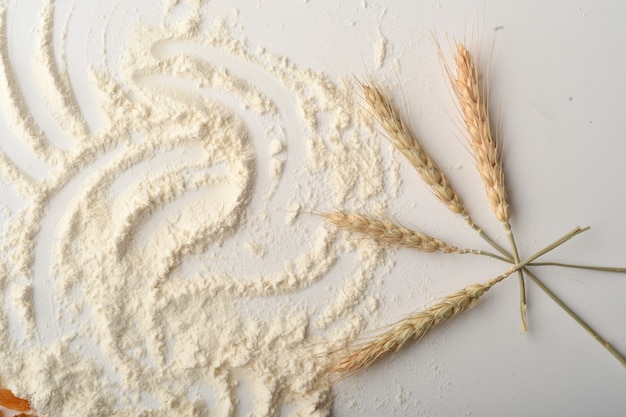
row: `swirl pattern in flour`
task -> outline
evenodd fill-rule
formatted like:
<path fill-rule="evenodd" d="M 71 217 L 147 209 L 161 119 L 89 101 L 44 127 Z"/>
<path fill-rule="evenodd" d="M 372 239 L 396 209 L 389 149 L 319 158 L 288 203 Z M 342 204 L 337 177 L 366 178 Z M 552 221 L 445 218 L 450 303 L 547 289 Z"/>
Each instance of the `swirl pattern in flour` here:
<path fill-rule="evenodd" d="M 54 43 L 59 17 L 54 1 L 46 1 L 38 27 L 33 69 L 40 95 L 29 93 L 15 72 L 10 52 L 11 8 L 0 4 L 0 72 L 4 137 L 0 154 L 3 259 L 0 263 L 0 287 L 3 297 L 0 336 L 4 347 L 0 354 L 0 382 L 30 400 L 41 416 L 106 415 L 132 416 L 207 415 L 280 415 L 290 409 L 295 415 L 329 414 L 329 387 L 322 379 L 327 353 L 360 330 L 368 284 L 383 255 L 371 241 L 350 248 L 318 219 L 300 212 L 377 201 L 368 209 L 379 210 L 384 206 L 382 164 L 370 139 L 372 127 L 362 121 L 349 83 L 332 81 L 328 76 L 307 70 L 232 35 L 228 21 L 204 22 L 200 4 L 168 24 L 134 23 L 127 34 L 119 62 L 70 72 L 64 41 Z M 99 118 L 87 113 L 85 91 L 74 92 L 80 77 L 89 80 Z M 81 12 L 72 8 L 68 22 Z"/>

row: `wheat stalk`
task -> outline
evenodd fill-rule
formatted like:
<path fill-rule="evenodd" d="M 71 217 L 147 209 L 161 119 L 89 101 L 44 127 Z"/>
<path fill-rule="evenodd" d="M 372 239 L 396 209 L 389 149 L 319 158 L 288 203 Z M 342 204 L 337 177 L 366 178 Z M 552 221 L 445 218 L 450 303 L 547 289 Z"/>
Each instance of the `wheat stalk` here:
<path fill-rule="evenodd" d="M 382 333 L 371 342 L 356 346 L 347 354 L 334 364 L 332 372 L 338 375 L 349 375 L 365 369 L 378 360 L 386 355 L 396 353 L 410 342 L 421 338 L 429 331 L 446 321 L 473 307 L 484 293 L 513 273 L 570 239 L 588 229 L 577 227 L 564 236 L 528 258 L 512 267 L 503 273 L 483 284 L 472 284 L 459 291 L 449 295 L 437 303 L 425 310 L 412 314 L 386 332 Z"/>
<path fill-rule="evenodd" d="M 453 188 L 442 171 L 426 152 L 415 136 L 396 110 L 388 96 L 376 82 L 371 80 L 370 84 L 359 82 L 365 99 L 369 106 L 375 118 L 387 133 L 394 146 L 401 152 L 414 167 L 424 182 L 431 187 L 436 197 L 445 204 L 452 212 L 467 216 L 467 212 L 459 196 Z"/>
<path fill-rule="evenodd" d="M 414 249 L 426 252 L 433 252 L 440 251 L 446 253 L 471 254 L 485 256 L 496 259 L 514 265 L 515 263 L 507 252 L 503 250 L 506 256 L 500 256 L 489 251 L 458 247 L 447 243 L 440 239 L 431 236 L 423 232 L 407 228 L 388 220 L 380 220 L 362 214 L 349 212 L 330 212 L 320 214 L 325 219 L 336 226 L 347 231 L 361 234 L 381 242 L 410 249 Z M 567 268 L 619 273 L 626 273 L 626 267 L 613 267 L 572 264 L 557 262 L 532 262 L 526 266 L 557 266 Z"/>
<path fill-rule="evenodd" d="M 457 42 L 455 59 L 456 71 L 455 77 L 443 57 L 442 49 L 437 42 L 439 53 L 451 83 L 462 113 L 466 128 L 470 137 L 470 146 L 489 201 L 493 212 L 498 220 L 503 223 L 512 251 L 514 262 L 519 262 L 519 255 L 509 221 L 511 216 L 511 212 L 504 183 L 504 173 L 499 142 L 492 133 L 488 110 L 487 96 L 480 87 L 478 70 L 471 53 L 462 43 Z M 520 302 L 520 310 L 522 321 L 522 333 L 527 332 L 527 322 L 525 288 L 522 270 L 519 270 Z"/>

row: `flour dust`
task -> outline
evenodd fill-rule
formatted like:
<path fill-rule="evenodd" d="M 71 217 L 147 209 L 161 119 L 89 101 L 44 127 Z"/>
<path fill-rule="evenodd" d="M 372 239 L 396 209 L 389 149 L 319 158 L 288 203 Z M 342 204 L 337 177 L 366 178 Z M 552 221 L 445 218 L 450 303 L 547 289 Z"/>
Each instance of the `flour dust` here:
<path fill-rule="evenodd" d="M 0 289 L 3 299 L 0 321 L 0 383 L 31 401 L 39 416 L 128 416 L 279 415 L 287 409 L 294 415 L 329 415 L 331 403 L 330 386 L 323 373 L 330 353 L 358 334 L 376 302 L 366 291 L 385 257 L 377 246 L 367 241 L 349 245 L 335 229 L 324 224 L 315 212 L 344 207 L 363 208 L 375 213 L 385 210 L 383 165 L 374 133 L 350 82 L 301 67 L 237 35 L 237 20 L 206 17 L 198 1 L 180 18 L 165 19 L 168 23 L 134 22 L 125 35 L 123 56 L 105 66 L 93 64 L 88 68 L 91 99 L 98 114 L 83 114 L 81 98 L 75 92 L 67 63 L 66 36 L 54 37 L 60 25 L 53 0 L 44 3 L 35 33 L 34 50 L 15 51 L 9 32 L 12 9 L 0 2 L 0 104 L 4 142 L 0 147 L 2 259 L 0 263 Z M 32 53 L 34 79 L 48 112 L 33 109 L 11 58 L 14 53 Z M 379 66 L 385 58 L 386 40 L 380 35 L 377 41 Z M 170 0 L 164 5 L 167 13 L 176 13 L 180 2 Z M 41 128 L 43 119 L 54 122 L 54 130 Z"/>

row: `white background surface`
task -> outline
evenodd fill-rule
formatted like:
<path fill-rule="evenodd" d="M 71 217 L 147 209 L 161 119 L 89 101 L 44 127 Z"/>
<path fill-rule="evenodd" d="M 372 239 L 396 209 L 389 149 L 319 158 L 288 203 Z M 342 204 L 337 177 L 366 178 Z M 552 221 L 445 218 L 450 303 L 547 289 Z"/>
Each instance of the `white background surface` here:
<path fill-rule="evenodd" d="M 406 99 L 408 113 L 425 146 L 446 170 L 475 218 L 505 245 L 504 235 L 492 216 L 463 137 L 431 35 L 435 30 L 447 47 L 446 37 L 480 40 L 474 43 L 491 63 L 491 99 L 499 115 L 507 181 L 513 212 L 512 223 L 523 258 L 578 225 L 593 228 L 548 256 L 552 260 L 626 267 L 626 192 L 623 187 L 626 176 L 626 56 L 624 22 L 626 3 L 584 1 L 503 1 L 377 2 L 313 0 L 309 1 L 209 2 L 205 11 L 212 16 L 233 16 L 233 8 L 239 8 L 241 31 L 252 43 L 292 59 L 296 64 L 340 76 L 376 74 Z M 396 356 L 336 385 L 334 415 L 547 416 L 625 415 L 626 406 L 626 369 L 529 281 L 528 285 L 529 333 L 520 336 L 517 281 L 511 278 L 492 290 L 477 307 Z M 452 290 L 495 276 L 505 267 L 489 260 L 402 251 L 395 253 L 396 266 L 382 290 L 379 325 L 390 323 Z M 546 268 L 534 272 L 620 351 L 625 352 L 626 276 L 595 272 Z M 87 82 L 85 65 L 103 62 L 98 53 L 104 26 L 109 24 L 108 51 L 113 58 L 123 43 L 123 29 L 140 15 L 159 20 L 162 9 L 146 1 L 78 1 L 70 18 L 68 61 L 78 95 Z M 402 160 L 403 189 L 389 206 L 399 220 L 419 227 L 457 245 L 487 248 L 459 218 L 447 213 L 422 184 L 408 165 Z M 25 40 L 39 18 L 40 1 L 12 1 L 9 37 Z M 11 56 L 26 94 L 37 94 L 28 82 L 31 60 L 27 48 L 13 47 Z M 379 32 L 388 39 L 388 54 L 382 69 L 376 69 L 374 42 Z M 59 1 L 58 14 L 67 18 L 70 2 Z M 83 107 L 87 120 L 94 119 L 87 104 Z M 86 47 L 92 41 L 99 47 Z"/>

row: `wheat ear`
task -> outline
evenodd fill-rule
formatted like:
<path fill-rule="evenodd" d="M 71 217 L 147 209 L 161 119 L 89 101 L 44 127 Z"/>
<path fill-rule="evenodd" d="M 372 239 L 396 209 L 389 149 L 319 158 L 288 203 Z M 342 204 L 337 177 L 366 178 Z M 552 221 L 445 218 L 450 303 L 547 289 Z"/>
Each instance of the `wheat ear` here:
<path fill-rule="evenodd" d="M 410 342 L 421 338 L 429 331 L 446 321 L 473 307 L 484 293 L 516 271 L 570 239 L 588 229 L 577 227 L 564 236 L 528 258 L 512 267 L 503 273 L 483 284 L 473 284 L 444 298 L 439 302 L 425 310 L 412 314 L 387 331 L 382 333 L 372 341 L 356 347 L 338 361 L 332 368 L 332 372 L 338 375 L 351 375 L 366 368 L 384 356 L 395 353 Z"/>
<path fill-rule="evenodd" d="M 375 240 L 397 246 L 419 250 L 425 252 L 433 252 L 438 251 L 446 253 L 471 254 L 485 256 L 503 261 L 503 262 L 514 263 L 509 259 L 487 251 L 465 248 L 460 248 L 456 246 L 450 245 L 440 239 L 433 237 L 422 232 L 410 229 L 387 220 L 381 220 L 372 218 L 358 213 L 335 212 L 321 214 L 327 221 L 344 230 L 357 233 Z"/>
<path fill-rule="evenodd" d="M 448 245 L 443 241 L 421 232 L 412 230 L 399 225 L 387 220 L 379 220 L 357 213 L 333 212 L 321 214 L 325 219 L 331 223 L 339 227 L 348 231 L 359 233 L 379 241 L 412 249 L 417 249 L 426 252 L 431 252 L 440 251 L 446 253 L 458 252 L 463 253 L 466 252 L 455 246 Z"/>
<path fill-rule="evenodd" d="M 442 171 L 426 152 L 410 129 L 393 106 L 389 97 L 383 92 L 381 87 L 372 81 L 370 84 L 360 83 L 364 97 L 377 121 L 387 133 L 394 146 L 400 151 L 415 168 L 423 181 L 431 187 L 436 197 L 447 205 L 452 212 L 463 215 L 467 215 L 467 211 L 463 205 L 459 196 L 453 188 Z"/>
<path fill-rule="evenodd" d="M 504 173 L 501 158 L 501 150 L 498 142 L 492 133 L 488 114 L 487 101 L 479 86 L 479 75 L 471 54 L 461 43 L 457 43 L 457 49 L 455 60 L 457 70 L 456 77 L 451 76 L 453 90 L 459 102 L 467 130 L 470 136 L 470 145 L 481 177 L 485 186 L 489 202 L 498 220 L 504 223 L 509 221 L 511 213 L 506 194 L 504 183 Z"/>
<path fill-rule="evenodd" d="M 335 374 L 344 375 L 349 375 L 365 369 L 382 357 L 397 352 L 408 343 L 421 337 L 444 321 L 449 319 L 474 306 L 479 299 L 489 287 L 479 284 L 474 284 L 450 295 L 438 303 L 427 309 L 411 315 L 390 330 L 381 334 L 371 342 L 357 347 L 350 353 L 339 360 L 332 369 Z"/>

